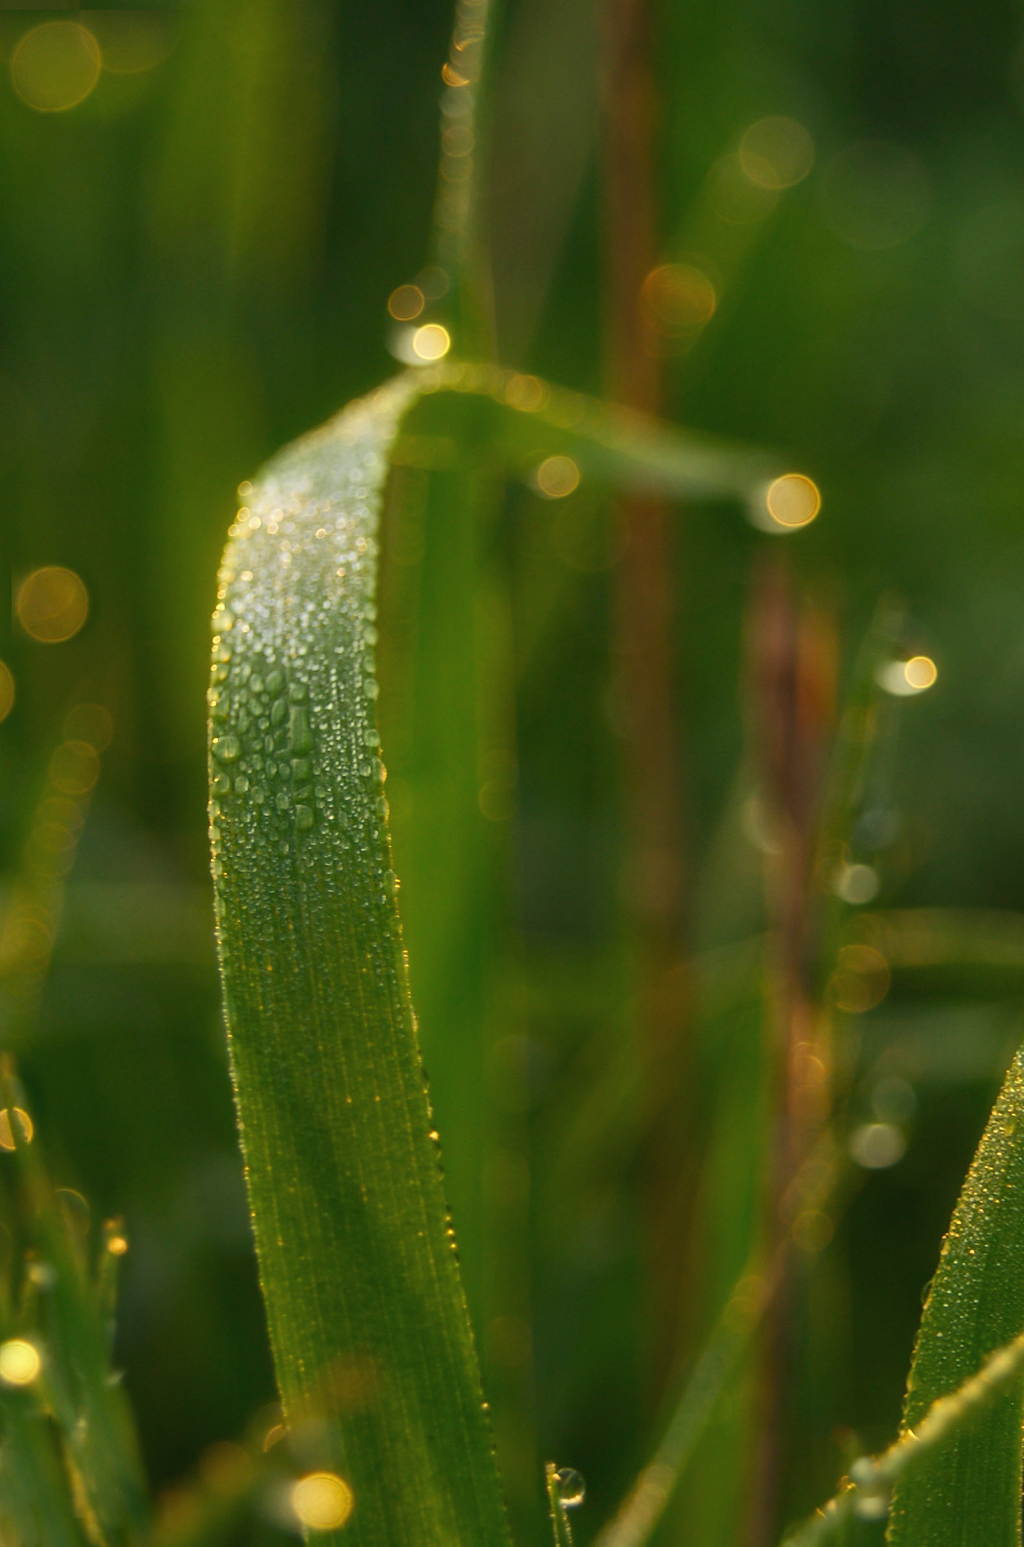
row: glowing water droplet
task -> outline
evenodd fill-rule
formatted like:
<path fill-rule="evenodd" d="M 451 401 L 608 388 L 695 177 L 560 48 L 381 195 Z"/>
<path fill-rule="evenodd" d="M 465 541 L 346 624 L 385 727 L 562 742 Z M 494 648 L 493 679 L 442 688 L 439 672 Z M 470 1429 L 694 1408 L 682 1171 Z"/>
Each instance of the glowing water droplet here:
<path fill-rule="evenodd" d="M 289 688 L 289 698 L 294 703 L 300 703 L 304 702 L 308 695 L 308 689 L 304 683 L 292 683 Z"/>
<path fill-rule="evenodd" d="M 235 781 L 235 787 L 238 793 L 245 794 L 249 788 L 249 778 L 243 774 L 238 776 Z"/>
<path fill-rule="evenodd" d="M 258 695 L 262 695 L 265 691 L 265 685 L 261 676 L 255 674 L 251 677 L 249 685 L 252 692 Z"/>
<path fill-rule="evenodd" d="M 226 762 L 233 761 L 240 755 L 241 747 L 237 737 L 229 735 L 214 740 L 212 748 L 213 754 L 218 760 Z"/>
<path fill-rule="evenodd" d="M 577 1471 L 571 1468 L 565 1468 L 557 1471 L 555 1475 L 555 1490 L 559 1501 L 564 1509 L 574 1508 L 582 1505 L 585 1499 L 586 1485 L 583 1476 Z"/>
<path fill-rule="evenodd" d="M 277 809 L 283 812 L 290 810 L 290 796 L 286 791 L 282 791 L 277 794 L 276 803 Z"/>
<path fill-rule="evenodd" d="M 228 796 L 231 792 L 232 786 L 230 777 L 224 773 L 218 773 L 213 777 L 212 784 L 213 791 L 219 796 Z"/>

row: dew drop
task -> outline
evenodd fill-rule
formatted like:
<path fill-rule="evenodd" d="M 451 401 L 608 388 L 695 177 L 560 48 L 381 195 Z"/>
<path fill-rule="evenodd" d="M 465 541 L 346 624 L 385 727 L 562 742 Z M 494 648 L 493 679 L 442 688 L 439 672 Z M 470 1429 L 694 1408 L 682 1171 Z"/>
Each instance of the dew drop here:
<path fill-rule="evenodd" d="M 229 762 L 234 760 L 239 756 L 241 748 L 237 736 L 221 736 L 213 742 L 212 750 L 215 757 L 220 761 Z"/>
<path fill-rule="evenodd" d="M 312 809 L 306 805 L 298 804 L 295 809 L 295 818 L 296 828 L 301 831 L 309 830 L 314 826 L 314 814 Z"/>
<path fill-rule="evenodd" d="M 583 1504 L 586 1492 L 585 1480 L 579 1472 L 571 1468 L 565 1468 L 557 1471 L 555 1475 L 555 1490 L 559 1501 L 564 1509 L 574 1508 Z"/>
<path fill-rule="evenodd" d="M 308 759 L 300 758 L 294 758 L 291 764 L 292 779 L 294 783 L 303 783 L 308 781 L 311 776 L 311 769 Z"/>
<path fill-rule="evenodd" d="M 285 681 L 284 674 L 278 669 L 274 669 L 268 675 L 266 679 L 266 689 L 268 693 L 275 697 L 282 691 Z"/>
<path fill-rule="evenodd" d="M 278 726 L 283 723 L 288 713 L 288 706 L 285 699 L 279 698 L 273 705 L 270 718 L 272 726 Z"/>
<path fill-rule="evenodd" d="M 232 786 L 231 781 L 228 775 L 224 773 L 217 773 L 212 780 L 212 790 L 219 796 L 225 796 L 230 794 Z"/>
<path fill-rule="evenodd" d="M 236 777 L 235 782 L 235 788 L 238 793 L 245 794 L 249 788 L 249 780 L 247 776 L 243 774 Z"/>
<path fill-rule="evenodd" d="M 308 697 L 308 689 L 304 683 L 292 683 L 289 688 L 289 698 L 294 703 L 301 703 Z"/>
<path fill-rule="evenodd" d="M 286 791 L 282 791 L 277 794 L 276 805 L 278 810 L 284 812 L 289 810 L 290 806 L 290 796 Z"/>

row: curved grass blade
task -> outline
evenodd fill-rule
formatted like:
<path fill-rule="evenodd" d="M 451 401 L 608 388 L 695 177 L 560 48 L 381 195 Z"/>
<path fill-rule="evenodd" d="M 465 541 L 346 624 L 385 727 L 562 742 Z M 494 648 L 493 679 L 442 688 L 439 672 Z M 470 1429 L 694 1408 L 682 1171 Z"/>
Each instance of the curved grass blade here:
<path fill-rule="evenodd" d="M 270 464 L 231 533 L 215 620 L 211 816 L 223 979 L 240 1124 L 271 1339 L 293 1451 L 305 1470 L 335 1472 L 351 1492 L 352 1509 L 343 1534 L 354 1547 L 424 1541 L 495 1547 L 508 1539 L 464 1299 L 448 1234 L 439 1164 L 417 1049 L 389 856 L 373 675 L 377 517 L 390 445 L 418 384 L 403 377 L 281 454 Z"/>
<path fill-rule="evenodd" d="M 908 1382 L 902 1432 L 916 1431 L 931 1403 L 958 1389 L 993 1351 L 1011 1342 L 1024 1322 L 1024 1052 L 1016 1054 L 978 1148 L 953 1215 L 922 1318 Z M 1022 1425 L 1024 1421 L 1024 1377 L 1018 1366 L 1006 1389 L 970 1428 L 956 1434 L 940 1453 L 926 1459 L 896 1489 L 887 1539 L 895 1547 L 955 1547 L 984 1542 L 986 1547 L 1013 1547 L 1021 1542 Z"/>
<path fill-rule="evenodd" d="M 452 365 L 401 376 L 271 461 L 231 530 L 216 611 L 211 694 L 211 832 L 224 991 L 241 1132 L 271 1337 L 287 1419 L 300 1465 L 339 1473 L 355 1500 L 345 1539 L 360 1544 L 439 1538 L 496 1545 L 507 1537 L 462 1288 L 453 1258 L 410 1004 L 390 856 L 375 703 L 377 532 L 381 491 L 402 418 L 422 394 L 451 393 L 477 398 L 482 412 L 462 444 L 482 449 L 492 468 L 526 469 L 548 448 L 577 447 L 611 478 L 655 478 L 671 489 L 749 495 L 765 465 L 723 450 L 693 447 L 680 435 L 492 367 Z"/>

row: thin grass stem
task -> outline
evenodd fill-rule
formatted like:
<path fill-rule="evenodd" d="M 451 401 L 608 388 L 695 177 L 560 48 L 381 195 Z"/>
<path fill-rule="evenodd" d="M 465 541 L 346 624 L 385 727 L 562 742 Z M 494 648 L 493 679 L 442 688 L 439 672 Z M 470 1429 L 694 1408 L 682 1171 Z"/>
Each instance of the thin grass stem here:
<path fill-rule="evenodd" d="M 816 1547 L 832 1539 L 849 1519 L 880 1520 L 887 1514 L 892 1489 L 932 1451 L 942 1444 L 1011 1385 L 1024 1369 L 1024 1332 L 991 1354 L 979 1370 L 952 1393 L 936 1399 L 915 1429 L 907 1429 L 881 1456 L 857 1458 L 838 1493 L 799 1530 L 786 1539 L 785 1547 Z"/>

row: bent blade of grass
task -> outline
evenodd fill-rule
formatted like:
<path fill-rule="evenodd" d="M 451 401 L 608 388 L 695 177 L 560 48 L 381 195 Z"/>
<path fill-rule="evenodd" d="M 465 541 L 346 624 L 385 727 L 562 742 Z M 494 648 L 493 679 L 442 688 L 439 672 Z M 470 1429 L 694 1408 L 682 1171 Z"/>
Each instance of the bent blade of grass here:
<path fill-rule="evenodd" d="M 916 1431 L 933 1402 L 957 1390 L 992 1352 L 1010 1343 L 1024 1325 L 1024 1050 L 1017 1051 L 958 1200 L 924 1310 L 909 1377 L 903 1417 L 903 1432 Z M 1015 1547 L 1021 1540 L 1022 1422 L 1024 1418 L 1024 1378 L 1017 1363 L 1002 1391 L 975 1423 L 958 1433 L 939 1452 L 926 1458 L 896 1488 L 887 1539 L 895 1547 L 959 1547 L 984 1542 L 986 1547 Z"/>
<path fill-rule="evenodd" d="M 402 375 L 273 459 L 232 528 L 220 576 L 211 685 L 211 833 L 222 973 L 238 1113 L 272 1346 L 294 1454 L 301 1468 L 337 1471 L 352 1490 L 353 1510 L 343 1530 L 354 1547 L 433 1539 L 494 1546 L 508 1539 L 463 1292 L 453 1254 L 410 1000 L 390 855 L 376 710 L 374 658 L 379 507 L 390 455 L 404 415 L 422 393 L 453 393 L 500 400 L 511 443 L 496 445 L 488 416 L 479 427 L 499 460 L 523 466 L 536 452 L 536 425 L 562 445 L 573 434 L 605 455 L 611 475 L 667 477 L 670 487 L 749 493 L 751 470 L 730 453 L 693 451 L 683 439 L 530 381 L 531 411 L 509 374 L 489 367 L 457 366 Z"/>
<path fill-rule="evenodd" d="M 227 549 L 214 655 L 211 813 L 224 987 L 239 1117 L 270 1332 L 292 1448 L 304 1470 L 336 1472 L 353 1492 L 345 1539 L 355 1545 L 447 1541 L 491 1547 L 508 1539 L 463 1293 L 448 1235 L 440 1170 L 417 1048 L 391 871 L 374 701 L 373 642 L 377 515 L 390 444 L 417 385 L 403 377 L 280 455 L 266 470 Z"/>

